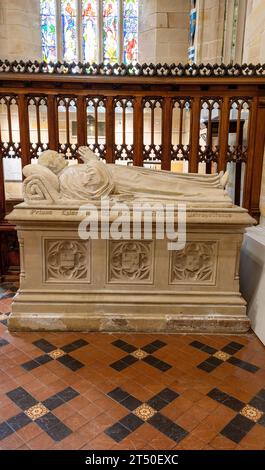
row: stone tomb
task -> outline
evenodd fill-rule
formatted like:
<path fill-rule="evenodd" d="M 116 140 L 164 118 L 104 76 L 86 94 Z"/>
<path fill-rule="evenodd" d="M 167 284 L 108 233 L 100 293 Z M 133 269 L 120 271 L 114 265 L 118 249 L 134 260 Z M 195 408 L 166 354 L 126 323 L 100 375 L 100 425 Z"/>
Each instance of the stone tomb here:
<path fill-rule="evenodd" d="M 250 326 L 246 313 L 246 304 L 239 291 L 239 258 L 244 229 L 255 222 L 244 209 L 233 205 L 224 188 L 226 176 L 212 175 L 179 174 L 103 163 L 86 148 L 80 148 L 80 153 L 84 163 L 67 167 L 64 158 L 52 151 L 46 151 L 39 159 L 39 164 L 29 165 L 24 168 L 24 202 L 15 207 L 8 219 L 16 223 L 20 245 L 21 269 L 19 290 L 14 299 L 9 322 L 9 330 L 51 330 L 167 332 L 222 332 L 233 333 L 246 332 Z M 133 239 L 133 229 L 130 225 L 130 239 L 101 239 L 102 222 L 100 212 L 98 221 L 99 239 L 81 239 L 77 230 L 85 214 L 79 210 L 80 206 L 89 203 L 99 206 L 101 198 L 112 202 L 126 202 L 131 211 L 134 203 L 148 202 L 171 203 L 176 206 L 175 219 L 177 218 L 177 203 L 185 203 L 187 207 L 187 242 L 181 250 L 169 251 L 167 239 L 156 239 L 153 214 L 153 239 Z"/>

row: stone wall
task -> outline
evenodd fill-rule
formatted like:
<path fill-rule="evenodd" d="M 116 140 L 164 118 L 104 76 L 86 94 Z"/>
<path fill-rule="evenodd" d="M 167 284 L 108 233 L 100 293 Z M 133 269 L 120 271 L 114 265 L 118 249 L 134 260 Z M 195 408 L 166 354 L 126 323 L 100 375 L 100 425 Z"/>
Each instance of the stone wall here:
<path fill-rule="evenodd" d="M 140 4 L 139 25 L 139 63 L 149 62 L 160 63 L 187 62 L 189 24 L 190 0 L 142 0 Z"/>
<path fill-rule="evenodd" d="M 39 8 L 39 0 L 0 0 L 0 59 L 19 60 L 41 60 L 41 42 Z"/>
<path fill-rule="evenodd" d="M 222 62 L 223 53 L 224 31 L 225 9 L 225 0 L 199 0 L 198 5 L 197 33 L 196 42 L 196 63 L 216 63 Z"/>

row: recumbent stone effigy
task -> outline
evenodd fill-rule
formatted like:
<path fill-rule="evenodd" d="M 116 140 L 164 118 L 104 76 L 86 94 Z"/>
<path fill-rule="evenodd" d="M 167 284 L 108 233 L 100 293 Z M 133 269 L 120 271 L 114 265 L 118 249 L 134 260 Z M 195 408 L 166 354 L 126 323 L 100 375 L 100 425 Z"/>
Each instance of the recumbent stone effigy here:
<path fill-rule="evenodd" d="M 21 262 L 20 287 L 13 301 L 9 324 L 9 330 L 80 330 L 87 331 L 244 332 L 249 329 L 249 321 L 246 315 L 246 304 L 239 291 L 239 267 L 240 249 L 245 228 L 255 223 L 245 209 L 234 205 L 225 190 L 227 175 L 182 174 L 114 164 L 104 164 L 89 148 L 81 147 L 79 152 L 84 163 L 69 166 L 63 155 L 51 150 L 45 151 L 39 158 L 39 163 L 24 166 L 24 202 L 16 206 L 8 218 L 17 225 Z M 153 227 L 150 239 L 144 239 L 144 229 L 140 238 L 135 235 L 130 218 L 129 235 L 126 239 L 103 239 L 102 234 L 104 221 L 100 210 L 97 217 L 99 238 L 86 239 L 80 238 L 78 230 L 87 213 L 80 210 L 80 206 L 92 204 L 96 207 L 108 200 L 110 204 L 110 220 L 115 222 L 116 217 L 111 210 L 111 204 L 126 203 L 131 213 L 135 204 L 170 204 L 175 207 L 174 218 L 178 220 L 178 204 L 186 205 L 187 242 L 180 250 L 168 250 L 167 238 L 156 239 L 155 225 L 156 217 L 155 211 L 151 214 Z M 141 218 L 140 227 L 145 222 Z"/>

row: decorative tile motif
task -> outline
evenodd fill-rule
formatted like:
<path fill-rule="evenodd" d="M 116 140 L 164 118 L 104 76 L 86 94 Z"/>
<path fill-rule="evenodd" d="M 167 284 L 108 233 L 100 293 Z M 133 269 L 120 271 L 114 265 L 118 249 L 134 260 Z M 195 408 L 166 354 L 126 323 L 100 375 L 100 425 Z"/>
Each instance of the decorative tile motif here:
<path fill-rule="evenodd" d="M 251 373 L 256 373 L 259 369 L 259 367 L 247 362 L 240 359 L 234 356 L 236 353 L 244 347 L 244 345 L 237 343 L 233 341 L 229 343 L 220 350 L 217 350 L 214 348 L 198 341 L 193 341 L 189 345 L 211 355 L 196 367 L 209 373 L 216 369 L 220 365 L 224 362 L 231 364 L 245 370 Z"/>
<path fill-rule="evenodd" d="M 265 389 L 261 389 L 253 398 L 250 402 L 246 404 L 230 395 L 216 388 L 211 390 L 208 394 L 210 398 L 237 412 L 234 418 L 221 430 L 221 434 L 227 438 L 238 444 L 257 423 L 265 428 L 265 421 L 264 417 L 265 409 Z"/>
<path fill-rule="evenodd" d="M 56 359 L 65 355 L 65 352 L 63 350 L 59 349 L 56 349 L 47 354 L 53 359 Z"/>
<path fill-rule="evenodd" d="M 73 342 L 66 345 L 61 348 L 57 348 L 49 342 L 44 339 L 40 339 L 32 343 L 37 347 L 42 350 L 45 354 L 39 356 L 34 359 L 22 364 L 22 367 L 28 371 L 30 371 L 44 364 L 53 360 L 56 360 L 71 370 L 74 371 L 78 370 L 84 366 L 84 364 L 74 358 L 68 353 L 79 349 L 84 346 L 88 345 L 88 342 L 82 339 Z"/>
<path fill-rule="evenodd" d="M 130 413 L 104 431 L 110 437 L 117 442 L 121 441 L 146 422 L 147 422 L 174 442 L 179 443 L 182 439 L 188 435 L 188 432 L 176 423 L 159 412 L 164 408 L 175 400 L 179 396 L 175 391 L 168 388 L 163 389 L 146 403 L 142 402 L 124 390 L 118 387 L 107 394 L 109 397 L 130 411 Z"/>
<path fill-rule="evenodd" d="M 147 353 L 141 349 L 137 349 L 137 350 L 131 353 L 131 355 L 137 359 L 141 360 L 142 359 L 148 356 L 148 353 Z"/>
<path fill-rule="evenodd" d="M 190 242 L 187 242 L 183 250 L 173 251 L 171 254 L 170 283 L 177 284 L 181 283 L 198 284 L 214 284 L 216 275 L 217 251 L 217 242 L 211 241 L 204 242 L 200 241 L 194 241 Z"/>
<path fill-rule="evenodd" d="M 215 357 L 223 361 L 227 361 L 231 356 L 230 354 L 226 353 L 225 352 L 220 350 L 213 354 L 213 357 Z"/>
<path fill-rule="evenodd" d="M 264 413 L 256 408 L 253 407 L 249 405 L 246 405 L 240 412 L 240 414 L 251 420 L 255 422 L 258 422 L 263 415 Z"/>
<path fill-rule="evenodd" d="M 34 421 L 38 418 L 39 418 L 47 414 L 49 411 L 42 403 L 38 403 L 27 410 L 25 410 L 25 414 Z"/>
<path fill-rule="evenodd" d="M 133 413 L 144 421 L 146 421 L 152 417 L 157 411 L 155 410 L 150 406 L 144 403 L 134 410 Z"/>
<path fill-rule="evenodd" d="M 128 353 L 127 355 L 123 357 L 119 360 L 111 364 L 110 363 L 110 367 L 120 372 L 138 361 L 142 361 L 154 367 L 162 372 L 166 372 L 167 370 L 171 369 L 172 366 L 161 360 L 157 358 L 152 354 L 160 349 L 167 344 L 159 340 L 154 341 L 148 344 L 141 348 L 138 348 L 122 340 L 116 340 L 111 344 Z"/>
<path fill-rule="evenodd" d="M 134 284 L 135 283 L 151 283 L 153 280 L 153 241 L 109 241 L 108 272 L 108 282 L 113 283 L 113 282 Z"/>
<path fill-rule="evenodd" d="M 8 398 L 18 406 L 22 411 L 18 414 L 8 419 L 4 422 L 0 423 L 0 440 L 1 440 L 11 435 L 18 430 L 33 422 L 49 435 L 54 441 L 60 441 L 72 433 L 71 429 L 67 426 L 50 411 L 63 405 L 79 395 L 79 393 L 70 387 L 67 388 L 45 400 L 43 402 L 39 402 L 21 386 L 16 389 L 12 390 L 6 394 Z"/>
<path fill-rule="evenodd" d="M 74 240 L 69 239 L 67 240 L 61 240 L 48 239 L 44 240 L 45 260 L 45 282 L 68 282 L 70 283 L 83 281 L 90 282 L 90 252 L 89 254 L 90 245 L 88 241 Z"/>

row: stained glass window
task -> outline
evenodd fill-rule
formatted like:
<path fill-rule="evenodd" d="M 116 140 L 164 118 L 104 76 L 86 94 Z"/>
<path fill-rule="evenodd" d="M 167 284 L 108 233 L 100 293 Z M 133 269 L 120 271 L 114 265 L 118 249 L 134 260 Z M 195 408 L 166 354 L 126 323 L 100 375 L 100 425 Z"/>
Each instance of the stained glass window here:
<path fill-rule="evenodd" d="M 61 0 L 61 15 L 62 19 L 63 51 L 63 59 L 68 62 L 77 61 L 77 21 L 76 0 Z"/>
<path fill-rule="evenodd" d="M 127 63 L 136 62 L 138 57 L 138 8 L 139 0 L 40 0 L 40 8 L 42 32 L 42 50 L 43 60 L 47 62 L 57 60 L 71 62 L 83 61 L 91 63 L 103 61 L 108 63 L 123 62 Z"/>
<path fill-rule="evenodd" d="M 103 61 L 113 63 L 118 61 L 118 0 L 103 0 Z"/>
<path fill-rule="evenodd" d="M 124 16 L 123 20 L 124 38 L 124 55 L 123 59 L 124 63 L 129 63 L 137 61 L 138 55 L 138 0 L 124 0 L 123 8 Z"/>
<path fill-rule="evenodd" d="M 83 60 L 91 63 L 96 62 L 97 58 L 97 0 L 82 0 L 82 48 Z"/>
<path fill-rule="evenodd" d="M 41 35 L 42 49 L 43 59 L 47 62 L 56 61 L 56 13 L 55 0 L 40 0 L 41 29 Z"/>

